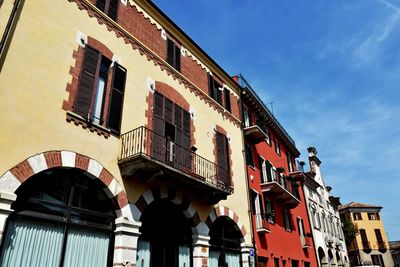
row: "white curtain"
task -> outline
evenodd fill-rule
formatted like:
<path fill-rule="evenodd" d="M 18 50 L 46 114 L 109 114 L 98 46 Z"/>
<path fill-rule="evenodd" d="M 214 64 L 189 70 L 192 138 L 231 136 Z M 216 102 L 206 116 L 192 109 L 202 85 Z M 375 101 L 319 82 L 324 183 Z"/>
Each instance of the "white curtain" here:
<path fill-rule="evenodd" d="M 138 240 L 137 253 L 137 257 L 136 266 L 139 267 L 150 267 L 150 242 L 141 240 Z"/>
<path fill-rule="evenodd" d="M 64 267 L 78 267 L 97 266 L 95 267 L 107 266 L 108 252 L 109 240 L 109 236 L 107 233 L 92 231 L 94 230 L 70 229 L 68 234 L 65 255 L 64 263 Z"/>
<path fill-rule="evenodd" d="M 63 236 L 63 227 L 55 225 L 40 223 L 38 222 L 10 221 L 5 238 L 4 247 L 0 261 L 0 266 L 6 267 L 11 266 L 25 267 L 40 266 L 52 267 L 53 266 L 59 266 Z"/>
<path fill-rule="evenodd" d="M 228 267 L 240 267 L 240 254 L 236 253 L 227 252 L 225 256 L 226 263 L 228 264 Z"/>
<path fill-rule="evenodd" d="M 218 267 L 218 260 L 220 253 L 219 251 L 215 251 L 209 250 L 209 267 Z"/>
<path fill-rule="evenodd" d="M 179 267 L 190 267 L 190 248 L 183 246 L 179 246 Z"/>

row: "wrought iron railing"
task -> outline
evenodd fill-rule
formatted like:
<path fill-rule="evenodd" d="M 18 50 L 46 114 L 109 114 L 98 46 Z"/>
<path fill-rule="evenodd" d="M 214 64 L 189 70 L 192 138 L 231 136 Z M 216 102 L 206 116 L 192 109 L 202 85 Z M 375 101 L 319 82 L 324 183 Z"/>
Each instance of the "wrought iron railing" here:
<path fill-rule="evenodd" d="M 206 159 L 198 155 L 192 151 L 173 142 L 173 141 L 150 130 L 142 126 L 121 135 L 122 144 L 121 153 L 119 159 L 121 161 L 140 156 L 145 156 L 159 162 L 169 166 L 177 170 L 185 173 L 191 176 L 192 178 L 231 194 L 233 191 L 233 187 L 231 186 L 230 175 L 229 171 Z"/>

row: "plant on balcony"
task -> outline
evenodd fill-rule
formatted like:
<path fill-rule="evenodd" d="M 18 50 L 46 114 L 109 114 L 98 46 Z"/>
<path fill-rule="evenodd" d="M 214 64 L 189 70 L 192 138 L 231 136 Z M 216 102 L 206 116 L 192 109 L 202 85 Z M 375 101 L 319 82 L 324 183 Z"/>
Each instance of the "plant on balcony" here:
<path fill-rule="evenodd" d="M 286 170 L 282 167 L 279 167 L 276 169 L 278 173 L 282 173 Z"/>
<path fill-rule="evenodd" d="M 350 221 L 347 217 L 343 221 L 343 231 L 345 238 L 346 243 L 349 244 L 353 241 L 358 234 L 359 233 L 358 228 L 358 226 Z"/>

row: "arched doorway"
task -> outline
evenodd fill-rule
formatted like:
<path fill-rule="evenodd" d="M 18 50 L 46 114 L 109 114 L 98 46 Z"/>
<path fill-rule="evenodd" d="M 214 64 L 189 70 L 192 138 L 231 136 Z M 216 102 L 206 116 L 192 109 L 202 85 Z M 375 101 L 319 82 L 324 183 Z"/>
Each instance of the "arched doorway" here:
<path fill-rule="evenodd" d="M 153 202 L 146 208 L 141 217 L 142 225 L 140 229 L 141 235 L 138 241 L 138 249 L 136 266 L 141 267 L 191 267 L 192 236 L 190 220 L 186 219 L 179 205 L 175 205 L 168 200 L 159 200 Z"/>
<path fill-rule="evenodd" d="M 12 205 L 13 212 L 9 217 L 4 240 L 1 247 L 0 266 L 7 266 L 99 266 L 107 266 L 112 262 L 114 222 L 116 217 L 115 210 L 117 206 L 114 199 L 107 197 L 105 185 L 98 179 L 83 170 L 72 168 L 53 168 L 41 172 L 32 176 L 16 190 L 17 199 Z"/>
<path fill-rule="evenodd" d="M 210 237 L 209 267 L 241 267 L 241 241 L 243 237 L 241 233 L 237 228 L 234 222 L 228 217 L 223 216 L 216 219 L 212 225 L 209 233 Z"/>
<path fill-rule="evenodd" d="M 323 266 L 328 266 L 328 262 L 324 251 L 320 246 L 318 249 L 318 255 L 319 261 L 322 267 Z"/>

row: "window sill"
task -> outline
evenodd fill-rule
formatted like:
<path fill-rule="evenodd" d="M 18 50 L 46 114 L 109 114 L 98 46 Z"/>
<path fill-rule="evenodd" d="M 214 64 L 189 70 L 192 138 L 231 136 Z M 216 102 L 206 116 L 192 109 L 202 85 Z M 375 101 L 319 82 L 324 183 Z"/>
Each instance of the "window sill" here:
<path fill-rule="evenodd" d="M 77 126 L 81 125 L 83 127 L 82 128 L 90 130 L 92 132 L 94 132 L 107 138 L 110 136 L 111 132 L 110 130 L 100 125 L 91 122 L 79 115 L 73 112 L 67 110 L 66 117 L 67 122 L 72 122 Z"/>

